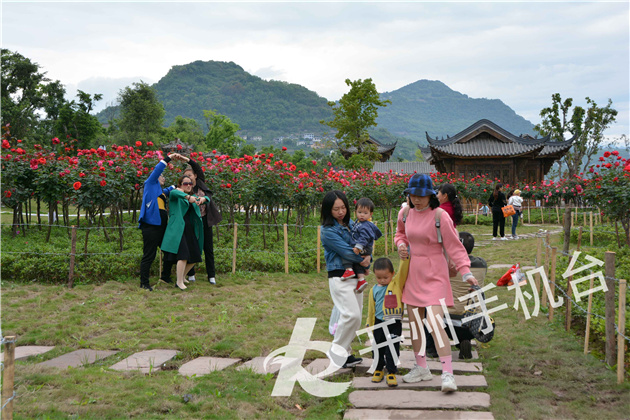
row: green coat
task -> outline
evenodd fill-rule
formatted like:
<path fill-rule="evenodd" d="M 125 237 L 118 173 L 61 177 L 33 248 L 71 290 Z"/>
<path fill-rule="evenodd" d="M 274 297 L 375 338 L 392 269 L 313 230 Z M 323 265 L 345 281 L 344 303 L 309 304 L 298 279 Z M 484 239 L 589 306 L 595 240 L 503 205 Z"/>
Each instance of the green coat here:
<path fill-rule="evenodd" d="M 163 251 L 177 254 L 184 232 L 185 223 L 184 216 L 191 205 L 194 207 L 195 217 L 193 217 L 194 229 L 195 235 L 199 242 L 200 250 L 203 250 L 204 237 L 203 230 L 203 224 L 201 218 L 199 207 L 197 205 L 189 203 L 185 198 L 187 194 L 174 188 L 169 195 L 169 218 L 168 223 L 161 247 Z"/>

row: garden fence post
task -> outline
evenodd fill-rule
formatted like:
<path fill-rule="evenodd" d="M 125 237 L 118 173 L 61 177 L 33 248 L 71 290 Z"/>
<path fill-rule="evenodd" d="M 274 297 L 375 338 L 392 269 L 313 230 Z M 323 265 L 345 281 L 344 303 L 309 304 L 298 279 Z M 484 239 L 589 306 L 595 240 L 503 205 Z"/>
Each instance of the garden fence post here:
<path fill-rule="evenodd" d="M 388 257 L 388 230 L 387 221 L 385 221 L 384 224 L 384 236 L 385 252 L 385 256 Z"/>
<path fill-rule="evenodd" d="M 390 224 L 391 240 L 391 245 L 392 253 L 395 249 L 395 243 L 394 241 L 395 233 L 393 221 L 390 217 L 389 224 Z"/>
<path fill-rule="evenodd" d="M 605 270 L 607 291 L 605 293 L 605 313 L 606 359 L 606 363 L 611 366 L 614 364 L 615 354 L 615 333 L 614 329 L 615 315 L 615 285 L 612 279 L 615 275 L 615 262 L 616 252 L 605 251 Z"/>
<path fill-rule="evenodd" d="M 538 237 L 537 245 L 537 249 L 536 260 L 537 267 L 540 267 L 542 264 L 542 253 L 543 239 L 542 237 Z M 536 288 L 537 291 L 540 291 L 540 282 L 541 278 L 540 273 L 537 272 L 535 276 Z"/>
<path fill-rule="evenodd" d="M 285 273 L 288 274 L 289 272 L 289 265 L 288 244 L 287 224 L 283 224 L 284 243 L 284 247 L 285 267 Z"/>
<path fill-rule="evenodd" d="M 579 252 L 581 245 L 583 231 L 583 227 L 581 226 L 580 226 L 578 236 L 577 245 L 577 249 Z"/>
<path fill-rule="evenodd" d="M 528 204 L 528 224 L 531 224 L 531 214 L 530 207 Z"/>
<path fill-rule="evenodd" d="M 232 269 L 232 271 L 233 275 L 236 271 L 236 260 L 237 240 L 237 234 L 238 228 L 237 230 L 238 223 L 234 221 L 234 229 L 233 248 Z"/>
<path fill-rule="evenodd" d="M 479 206 L 477 205 L 475 209 L 475 225 L 479 224 L 478 223 L 478 220 Z"/>
<path fill-rule="evenodd" d="M 557 219 L 558 224 L 562 223 L 560 222 L 559 209 L 558 205 L 556 205 L 556 209 Z"/>
<path fill-rule="evenodd" d="M 583 226 L 586 226 L 587 224 L 587 219 L 586 212 L 583 212 Z"/>
<path fill-rule="evenodd" d="M 548 280 L 550 277 L 550 269 L 549 269 L 551 257 L 550 235 L 548 232 L 546 236 L 545 253 L 545 263 L 544 267 L 545 267 L 544 271 Z M 547 307 L 547 293 L 545 293 L 541 290 L 542 297 L 541 302 L 541 307 Z"/>
<path fill-rule="evenodd" d="M 624 339 L 622 335 L 625 330 L 626 294 L 626 280 L 622 278 L 619 282 L 619 295 L 618 318 L 617 352 L 617 383 L 620 384 L 624 382 L 624 366 L 625 344 Z"/>
<path fill-rule="evenodd" d="M 586 319 L 585 337 L 584 346 L 584 355 L 588 354 L 588 348 L 590 332 L 591 317 L 592 303 L 593 295 L 591 292 L 588 297 L 588 303 Z M 590 290 L 592 290 L 594 286 L 594 277 L 590 277 Z M 593 274 L 591 270 L 591 275 Z"/>
<path fill-rule="evenodd" d="M 540 206 L 541 212 L 541 224 L 544 224 L 544 214 L 542 204 L 541 202 L 541 208 Z"/>
<path fill-rule="evenodd" d="M 68 288 L 73 288 L 74 276 L 75 257 L 76 253 L 76 241 L 77 229 L 75 225 L 72 225 L 71 230 L 71 245 L 70 262 L 69 269 Z"/>
<path fill-rule="evenodd" d="M 556 282 L 556 273 L 557 251 L 557 247 L 552 247 L 551 267 L 550 272 L 551 291 L 551 295 L 549 299 L 549 307 L 548 318 L 551 323 L 553 321 L 554 313 L 554 308 L 553 303 L 555 300 L 555 288 L 557 287 Z"/>
<path fill-rule="evenodd" d="M 591 210 L 590 215 L 590 223 L 589 221 L 590 227 L 590 245 L 592 248 L 593 244 L 593 213 Z"/>
<path fill-rule="evenodd" d="M 320 273 L 321 257 L 321 227 L 319 224 L 317 227 L 317 272 Z"/>
<path fill-rule="evenodd" d="M 13 420 L 13 402 L 12 400 L 14 396 L 14 363 L 15 357 L 14 353 L 15 349 L 15 336 L 7 336 L 5 339 L 5 348 L 2 377 L 2 404 L 4 408 L 1 413 L 1 419 Z"/>

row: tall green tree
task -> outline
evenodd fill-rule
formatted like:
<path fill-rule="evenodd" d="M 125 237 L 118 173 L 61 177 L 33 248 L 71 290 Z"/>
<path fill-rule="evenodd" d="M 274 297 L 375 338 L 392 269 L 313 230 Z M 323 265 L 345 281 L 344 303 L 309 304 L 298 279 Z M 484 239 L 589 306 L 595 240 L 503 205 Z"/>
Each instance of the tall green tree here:
<path fill-rule="evenodd" d="M 565 175 L 570 178 L 587 168 L 590 164 L 591 158 L 599 152 L 601 143 L 604 139 L 604 131 L 615 121 L 618 112 L 612 108 L 612 102 L 609 98 L 606 107 L 600 107 L 590 98 L 586 97 L 587 110 L 580 106 L 573 106 L 573 98 L 568 98 L 563 101 L 559 93 L 554 93 L 552 97 L 552 105 L 540 111 L 541 123 L 535 126 L 535 130 L 543 136 L 550 135 L 554 141 L 564 141 L 567 135 L 576 137 L 571 148 L 561 161 L 568 167 Z"/>
<path fill-rule="evenodd" d="M 46 72 L 41 72 L 39 64 L 35 63 L 18 53 L 5 49 L 1 49 L 1 97 L 2 115 L 1 120 L 3 126 L 10 124 L 12 135 L 19 139 L 32 137 L 39 120 L 38 110 L 44 106 L 44 94 L 42 88 L 50 79 L 45 77 Z"/>
<path fill-rule="evenodd" d="M 236 135 L 240 128 L 239 124 L 232 122 L 227 116 L 219 114 L 216 110 L 204 110 L 203 113 L 209 132 L 206 136 L 206 141 L 207 147 L 211 150 L 215 149 L 224 154 L 235 156 L 244 142 L 243 139 Z"/>
<path fill-rule="evenodd" d="M 101 124 L 95 116 L 90 114 L 93 108 L 94 103 L 102 99 L 102 94 L 91 94 L 78 90 L 77 97 L 77 101 L 66 102 L 60 109 L 54 123 L 55 134 L 59 136 L 62 135 L 65 137 L 73 137 L 78 140 L 77 148 L 86 148 L 94 145 L 93 143 L 100 135 L 104 134 L 104 130 Z"/>
<path fill-rule="evenodd" d="M 162 130 L 165 111 L 161 102 L 159 101 L 155 90 L 145 82 L 141 81 L 125 88 L 119 92 L 120 112 L 120 119 L 118 122 L 119 129 L 126 135 L 126 141 L 129 143 L 139 140 L 145 140 L 154 139 Z"/>
<path fill-rule="evenodd" d="M 554 93 L 552 97 L 552 105 L 540 111 L 541 123 L 535 126 L 535 130 L 544 136 L 549 134 L 555 141 L 564 141 L 566 133 L 575 137 L 572 147 L 564 157 L 562 162 L 568 167 L 564 177 L 572 181 L 582 168 L 584 172 L 590 163 L 590 159 L 597 153 L 604 138 L 603 132 L 616 120 L 617 111 L 612 108 L 612 102 L 609 98 L 606 107 L 599 107 L 594 101 L 587 97 L 586 101 L 588 105 L 588 109 L 578 106 L 573 107 L 573 98 L 567 98 L 563 102 L 559 93 Z M 571 208 L 567 199 L 565 201 L 564 238 L 563 252 L 567 253 L 569 249 L 571 229 Z M 560 169 L 560 176 L 564 175 Z"/>
<path fill-rule="evenodd" d="M 342 96 L 339 103 L 327 102 L 332 109 L 334 117 L 331 121 L 322 120 L 321 123 L 337 130 L 335 136 L 338 140 L 338 145 L 346 149 L 354 147 L 358 150 L 358 154 L 362 155 L 370 161 L 376 161 L 379 157 L 375 146 L 368 142 L 369 138 L 368 128 L 377 126 L 376 119 L 378 115 L 378 107 L 385 107 L 392 102 L 388 100 L 381 100 L 375 85 L 370 79 L 352 81 L 346 78 L 345 83 L 350 87 L 350 91 Z"/>
<path fill-rule="evenodd" d="M 170 126 L 165 129 L 162 137 L 163 143 L 172 142 L 175 138 L 179 138 L 182 142 L 194 145 L 197 150 L 205 150 L 205 138 L 200 124 L 194 118 L 187 118 L 180 116 L 176 116 L 174 121 Z"/>

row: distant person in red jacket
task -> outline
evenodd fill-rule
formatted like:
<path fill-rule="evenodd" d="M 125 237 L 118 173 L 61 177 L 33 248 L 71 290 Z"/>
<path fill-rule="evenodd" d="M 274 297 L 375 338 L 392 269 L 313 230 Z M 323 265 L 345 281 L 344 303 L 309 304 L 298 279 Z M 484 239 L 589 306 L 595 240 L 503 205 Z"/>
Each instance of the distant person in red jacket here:
<path fill-rule="evenodd" d="M 440 207 L 444 209 L 448 213 L 452 220 L 455 227 L 462 222 L 463 216 L 463 212 L 460 200 L 457 196 L 457 192 L 455 188 L 452 184 L 447 183 L 440 186 L 436 195 L 440 203 Z"/>

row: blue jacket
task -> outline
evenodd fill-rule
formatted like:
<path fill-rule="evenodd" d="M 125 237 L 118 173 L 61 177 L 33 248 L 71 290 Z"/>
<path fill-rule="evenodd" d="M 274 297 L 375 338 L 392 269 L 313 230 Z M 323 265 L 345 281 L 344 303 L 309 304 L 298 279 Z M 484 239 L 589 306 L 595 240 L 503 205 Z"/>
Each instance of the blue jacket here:
<path fill-rule="evenodd" d="M 351 232 L 354 222 L 350 220 L 348 228 L 343 227 L 335 220 L 333 226 L 322 226 L 321 233 L 321 240 L 324 248 L 326 265 L 327 271 L 339 270 L 344 269 L 343 260 L 359 263 L 363 261 L 363 257 L 356 254 L 353 251 Z"/>
<path fill-rule="evenodd" d="M 382 234 L 378 227 L 371 222 L 367 221 L 363 222 L 356 222 L 352 228 L 351 231 L 353 243 L 355 247 L 362 251 L 367 250 L 370 255 L 372 253 L 374 241 L 379 239 L 382 235 Z"/>
<path fill-rule="evenodd" d="M 157 165 L 144 183 L 143 199 L 139 219 L 139 228 L 142 222 L 152 225 L 161 226 L 161 219 L 157 199 L 163 193 L 168 196 L 171 190 L 174 189 L 174 186 L 170 186 L 164 189 L 160 186 L 159 177 L 167 166 L 167 162 L 165 160 L 161 160 Z"/>

